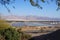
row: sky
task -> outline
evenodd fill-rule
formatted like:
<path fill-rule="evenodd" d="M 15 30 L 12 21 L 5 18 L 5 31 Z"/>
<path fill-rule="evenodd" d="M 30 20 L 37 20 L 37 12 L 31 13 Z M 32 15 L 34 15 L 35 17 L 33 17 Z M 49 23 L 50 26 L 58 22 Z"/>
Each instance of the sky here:
<path fill-rule="evenodd" d="M 10 15 L 23 16 L 32 16 L 30 15 L 34 16 L 38 16 L 47 17 L 56 18 L 60 18 L 60 10 L 58 11 L 56 11 L 57 7 L 56 3 L 54 2 L 48 3 L 50 4 L 40 2 L 40 4 L 43 8 L 44 9 L 40 9 L 36 7 L 34 7 L 30 4 L 31 3 L 27 1 L 29 0 L 27 0 L 25 3 L 24 0 L 20 0 L 18 1 L 16 0 L 15 3 L 8 5 L 7 5 L 11 11 L 10 13 L 8 12 L 6 8 L 2 5 L 0 4 L 1 5 L 0 8 L 0 14 L 7 16 Z M 15 9 L 12 7 L 14 4 L 15 8 Z"/>

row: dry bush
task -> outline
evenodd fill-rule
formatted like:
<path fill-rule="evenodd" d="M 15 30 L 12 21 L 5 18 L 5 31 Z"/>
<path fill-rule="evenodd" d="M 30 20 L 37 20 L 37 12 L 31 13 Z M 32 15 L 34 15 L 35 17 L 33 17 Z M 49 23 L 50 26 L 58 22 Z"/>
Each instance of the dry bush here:
<path fill-rule="evenodd" d="M 4 20 L 0 20 L 0 30 L 9 28 L 11 26 Z"/>
<path fill-rule="evenodd" d="M 5 36 L 4 38 L 0 33 L 0 40 L 5 40 Z"/>

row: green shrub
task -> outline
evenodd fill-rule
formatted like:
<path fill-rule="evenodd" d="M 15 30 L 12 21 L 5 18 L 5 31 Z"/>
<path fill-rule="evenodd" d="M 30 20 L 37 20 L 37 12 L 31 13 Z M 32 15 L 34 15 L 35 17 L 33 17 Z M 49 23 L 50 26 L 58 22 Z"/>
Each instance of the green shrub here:
<path fill-rule="evenodd" d="M 7 28 L 9 29 L 1 30 L 0 29 L 0 34 L 6 37 L 4 38 L 7 40 L 19 40 L 20 35 L 19 32 L 18 33 L 15 29 L 11 28 Z"/>

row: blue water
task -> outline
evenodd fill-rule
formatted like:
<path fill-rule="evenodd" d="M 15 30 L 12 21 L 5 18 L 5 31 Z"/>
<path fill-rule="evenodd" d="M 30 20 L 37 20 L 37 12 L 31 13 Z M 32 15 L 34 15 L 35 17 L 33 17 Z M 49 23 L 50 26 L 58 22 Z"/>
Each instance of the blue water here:
<path fill-rule="evenodd" d="M 11 26 L 18 26 L 16 27 L 25 26 L 52 26 L 54 25 L 47 24 L 36 22 L 16 22 L 11 24 L 13 25 Z"/>

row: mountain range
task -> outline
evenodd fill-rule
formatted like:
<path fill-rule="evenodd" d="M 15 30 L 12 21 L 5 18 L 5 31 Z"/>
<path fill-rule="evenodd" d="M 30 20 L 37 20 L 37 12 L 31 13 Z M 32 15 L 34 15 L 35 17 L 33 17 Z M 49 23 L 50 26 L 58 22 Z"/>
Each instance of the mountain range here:
<path fill-rule="evenodd" d="M 17 21 L 15 20 L 19 21 L 23 21 L 21 20 L 28 21 L 60 21 L 60 18 L 53 18 L 47 17 L 35 16 L 30 16 L 32 15 L 28 16 L 14 16 L 10 15 L 12 16 L 3 16 L 3 18 L 7 20 L 10 20 Z"/>

